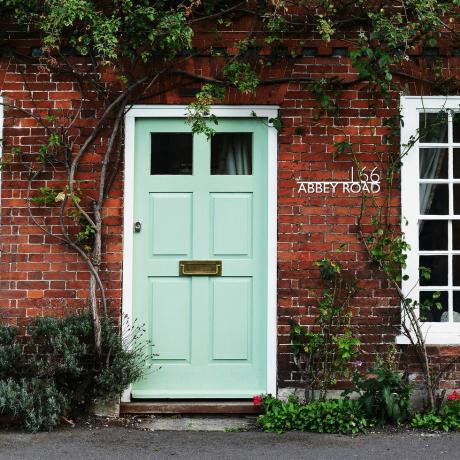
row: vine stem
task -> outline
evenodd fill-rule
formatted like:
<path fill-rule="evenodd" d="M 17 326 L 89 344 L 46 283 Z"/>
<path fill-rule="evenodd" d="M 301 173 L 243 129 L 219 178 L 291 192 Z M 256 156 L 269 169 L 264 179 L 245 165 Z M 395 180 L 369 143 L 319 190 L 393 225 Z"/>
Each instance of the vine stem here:
<path fill-rule="evenodd" d="M 361 215 L 358 221 L 358 233 L 370 258 L 378 265 L 380 270 L 386 275 L 387 279 L 395 289 L 401 301 L 403 314 L 401 322 L 404 334 L 410 341 L 416 352 L 425 377 L 425 383 L 429 404 L 431 410 L 435 410 L 435 390 L 431 373 L 425 339 L 422 332 L 419 319 L 414 310 L 415 309 L 408 304 L 408 300 L 398 283 L 392 277 L 388 276 L 387 271 L 383 263 L 373 257 L 371 249 L 367 242 L 361 226 Z M 407 325 L 406 318 L 409 320 L 410 326 Z"/>
<path fill-rule="evenodd" d="M 95 326 L 95 338 L 96 350 L 100 352 L 101 338 L 101 323 L 99 314 L 96 288 L 99 286 L 103 303 L 104 316 L 107 316 L 107 303 L 105 299 L 104 290 L 99 273 L 102 256 L 102 208 L 104 200 L 104 193 L 107 174 L 107 169 L 111 153 L 112 153 L 114 144 L 119 132 L 120 127 L 126 104 L 127 95 L 121 102 L 121 106 L 117 114 L 108 145 L 106 149 L 102 163 L 99 186 L 99 196 L 97 200 L 93 202 L 93 211 L 95 226 L 94 240 L 92 254 L 91 262 L 94 268 L 91 272 L 89 284 L 89 298 Z"/>

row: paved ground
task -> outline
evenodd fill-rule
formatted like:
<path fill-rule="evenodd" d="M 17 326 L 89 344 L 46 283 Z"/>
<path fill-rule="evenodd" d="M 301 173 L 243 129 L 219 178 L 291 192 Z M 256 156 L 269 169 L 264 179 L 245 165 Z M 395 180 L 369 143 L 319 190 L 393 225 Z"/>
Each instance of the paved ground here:
<path fill-rule="evenodd" d="M 416 459 L 421 460 L 460 459 L 460 434 L 425 434 L 413 432 L 386 434 L 372 434 L 354 437 L 305 433 L 289 433 L 280 435 L 257 432 L 202 432 L 142 431 L 119 427 L 96 428 L 92 429 L 77 427 L 63 429 L 50 433 L 27 434 L 9 431 L 0 431 L 0 460 L 84 460 L 179 459 L 216 459 L 220 460 L 233 459 L 298 459 L 333 460 L 337 459 L 396 460 Z"/>

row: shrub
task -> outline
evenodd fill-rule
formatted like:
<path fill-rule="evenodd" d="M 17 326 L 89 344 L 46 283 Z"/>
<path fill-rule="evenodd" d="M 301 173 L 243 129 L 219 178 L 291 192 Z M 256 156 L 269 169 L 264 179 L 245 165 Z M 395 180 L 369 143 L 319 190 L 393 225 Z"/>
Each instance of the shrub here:
<path fill-rule="evenodd" d="M 67 408 L 67 402 L 65 397 L 56 387 L 54 382 L 32 377 L 31 379 L 23 379 L 18 382 L 10 379 L 0 381 L 0 413 L 11 415 L 20 419 L 27 430 L 33 432 L 41 430 L 50 430 L 59 424 L 60 416 Z"/>
<path fill-rule="evenodd" d="M 364 378 L 359 372 L 355 372 L 353 377 L 354 389 L 359 395 L 358 399 L 361 403 L 366 413 L 368 418 L 373 420 L 378 424 L 382 426 L 388 423 L 394 423 L 398 424 L 409 419 L 412 412 L 411 395 L 413 390 L 412 386 L 408 383 L 407 378 L 398 371 L 398 364 L 395 358 L 395 350 L 391 350 L 385 360 L 379 358 L 374 366 L 370 370 L 371 375 Z"/>
<path fill-rule="evenodd" d="M 27 340 L 18 336 L 18 328 L 10 326 L 0 326 L 0 414 L 19 417 L 28 431 L 48 430 L 57 425 L 60 415 L 67 414 L 73 416 L 86 412 L 95 402 L 114 399 L 130 384 L 143 376 L 147 368 L 145 364 L 149 350 L 139 337 L 143 331 L 138 327 L 134 327 L 125 339 L 119 335 L 111 320 L 106 317 L 102 322 L 102 354 L 97 356 L 94 344 L 93 322 L 90 314 L 79 314 L 59 319 L 53 318 L 40 318 L 31 323 L 28 329 L 30 335 Z"/>
<path fill-rule="evenodd" d="M 438 415 L 433 411 L 428 411 L 430 412 L 416 414 L 411 422 L 412 427 L 431 430 L 442 430 L 447 432 L 460 429 L 460 395 L 456 392 L 454 392 L 448 396 L 448 401 L 442 407 Z"/>
<path fill-rule="evenodd" d="M 257 421 L 258 425 L 266 431 L 281 433 L 290 430 L 295 430 L 316 432 L 333 433 L 352 434 L 366 431 L 366 427 L 369 425 L 364 412 L 359 402 L 347 399 L 320 401 L 316 401 L 305 404 L 300 404 L 296 398 L 290 397 L 286 403 L 273 397 L 267 396 L 263 400 L 263 404 L 264 414 L 260 416 Z"/>

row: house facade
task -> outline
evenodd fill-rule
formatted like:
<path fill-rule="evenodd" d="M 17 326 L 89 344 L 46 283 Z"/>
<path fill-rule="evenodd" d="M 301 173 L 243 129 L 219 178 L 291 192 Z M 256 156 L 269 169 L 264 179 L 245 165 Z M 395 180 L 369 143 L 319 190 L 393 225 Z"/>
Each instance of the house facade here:
<path fill-rule="evenodd" d="M 302 82 L 282 81 L 287 72 L 293 77 L 356 79 L 359 72 L 351 67 L 348 40 L 311 40 L 307 44 L 295 39 L 288 43 L 288 51 L 274 58 L 268 75 L 279 82 L 260 86 L 254 95 L 243 95 L 230 88 L 221 104 L 213 104 L 211 112 L 218 120 L 213 138 L 194 133 L 186 122 L 187 109 L 200 85 L 184 77 L 176 87 L 132 106 L 124 118 L 124 159 L 104 206 L 103 260 L 101 270 L 111 317 L 145 324 L 146 334 L 155 344 L 154 371 L 127 391 L 123 399 L 245 399 L 261 393 L 283 394 L 301 385 L 290 344 L 290 319 L 313 327 L 323 287 L 315 261 L 329 256 L 358 279 L 359 291 L 351 302 L 351 325 L 362 344 L 359 359 L 368 367 L 393 344 L 401 348 L 401 365 L 416 381 L 420 376 L 419 366 L 406 338 L 401 335 L 401 298 L 371 260 L 357 227 L 364 196 L 373 212 L 383 208 L 391 188 L 387 209 L 391 223 L 401 224 L 411 248 L 406 264 L 411 281 L 402 280 L 402 289 L 421 301 L 436 293 L 440 305 L 429 311 L 423 326 L 430 355 L 439 367 L 457 357 L 460 350 L 460 124 L 456 117 L 460 97 L 439 95 L 426 80 L 424 70 L 433 64 L 433 50 L 414 49 L 410 63 L 421 75 L 417 80 L 398 76 L 405 93 L 391 92 L 388 101 L 376 100 L 371 87 L 362 81 L 346 86 L 337 97 L 337 113 L 321 113 L 317 95 Z M 29 185 L 30 172 L 14 159 L 1 173 L 1 269 L 0 320 L 24 326 L 30 318 L 42 315 L 62 315 L 85 306 L 88 295 L 89 270 L 79 254 L 42 230 L 41 225 L 60 226 L 56 207 L 26 202 L 41 188 L 62 187 L 66 177 L 57 165 Z M 45 128 L 28 113 L 69 117 L 79 111 L 71 127 L 78 146 L 98 119 L 99 103 L 88 94 L 82 99 L 76 79 L 42 69 L 37 41 L 16 35 L 14 51 L 3 49 L 0 64 L 1 125 L 4 155 L 19 145 L 23 156 L 33 156 L 47 140 Z M 392 187 L 385 182 L 388 127 L 384 121 L 401 113 L 405 121 L 400 133 L 403 146 L 416 139 Z M 91 196 L 96 186 L 95 177 L 109 136 L 100 135 L 86 153 L 76 179 L 82 196 Z M 216 58 L 211 52 L 195 55 L 186 66 L 206 76 Z M 460 58 L 450 54 L 436 47 L 436 58 L 456 77 Z M 460 370 L 455 362 L 441 384 L 443 388 L 459 388 Z M 347 138 L 353 143 L 354 154 L 332 155 Z M 432 279 L 417 283 L 420 265 L 432 269 Z M 435 132 L 417 139 L 418 129 L 432 122 Z M 346 379 L 334 385 L 339 391 L 350 386 Z M 70 56 L 81 65 L 86 65 L 83 57 Z M 437 117 L 440 112 L 448 113 L 440 124 Z M 108 69 L 102 80 L 114 78 Z M 11 59 L 11 52 L 21 56 L 23 60 Z"/>

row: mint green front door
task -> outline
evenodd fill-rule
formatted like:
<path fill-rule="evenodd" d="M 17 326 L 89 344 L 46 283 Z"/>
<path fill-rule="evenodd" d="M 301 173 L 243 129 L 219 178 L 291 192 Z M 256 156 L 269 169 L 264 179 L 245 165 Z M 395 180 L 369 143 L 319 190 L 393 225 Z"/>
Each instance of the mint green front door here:
<path fill-rule="evenodd" d="M 256 119 L 220 119 L 211 141 L 203 135 L 194 135 L 183 119 L 137 119 L 135 128 L 134 219 L 138 222 L 134 235 L 133 284 L 133 317 L 146 326 L 147 335 L 153 343 L 152 369 L 146 377 L 132 386 L 133 398 L 247 398 L 267 391 L 267 351 L 267 126 Z M 221 261 L 221 274 L 217 276 L 179 274 L 179 261 Z"/>

